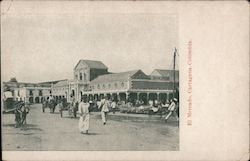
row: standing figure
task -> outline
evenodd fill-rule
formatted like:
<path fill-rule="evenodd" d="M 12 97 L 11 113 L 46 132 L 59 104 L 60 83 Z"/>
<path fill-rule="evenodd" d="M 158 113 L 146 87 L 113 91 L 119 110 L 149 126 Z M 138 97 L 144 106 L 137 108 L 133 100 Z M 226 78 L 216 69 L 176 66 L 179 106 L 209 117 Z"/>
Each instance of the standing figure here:
<path fill-rule="evenodd" d="M 175 97 L 173 100 L 172 99 L 168 109 L 170 111 L 168 115 L 165 117 L 165 121 L 169 120 L 167 119 L 173 114 L 176 118 L 178 122 L 179 119 L 176 112 L 176 106 L 177 100 Z"/>
<path fill-rule="evenodd" d="M 73 118 L 74 108 L 74 102 L 73 102 L 69 104 L 68 107 L 68 113 L 70 118 Z"/>
<path fill-rule="evenodd" d="M 116 106 L 116 102 L 113 100 L 111 104 L 112 109 L 113 113 L 114 114 L 115 114 Z"/>
<path fill-rule="evenodd" d="M 21 112 L 22 114 L 21 109 L 21 105 L 19 104 L 17 104 L 14 112 L 15 114 L 15 126 L 16 128 L 20 126 L 21 124 Z"/>
<path fill-rule="evenodd" d="M 48 101 L 46 99 L 42 104 L 42 108 L 43 114 L 45 111 L 45 109 L 48 105 Z"/>
<path fill-rule="evenodd" d="M 98 108 L 101 108 L 101 115 L 103 123 L 103 125 L 106 125 L 107 118 L 107 114 L 109 111 L 108 106 L 109 108 L 109 100 L 108 102 L 106 95 L 105 98 L 101 100 L 101 106 Z"/>
<path fill-rule="evenodd" d="M 75 119 L 77 115 L 77 110 L 79 109 L 77 109 L 79 104 L 78 101 L 74 104 L 74 111 L 73 109 L 74 115 Z"/>
<path fill-rule="evenodd" d="M 148 103 L 151 108 L 153 107 L 153 101 L 150 99 Z"/>
<path fill-rule="evenodd" d="M 26 121 L 26 117 L 30 110 L 30 109 L 27 104 L 23 103 L 22 102 L 21 109 L 22 115 L 21 119 L 21 123 L 24 124 L 28 123 Z"/>
<path fill-rule="evenodd" d="M 79 115 L 80 113 L 79 126 L 79 130 L 83 135 L 85 131 L 86 134 L 88 134 L 89 124 L 89 117 L 90 119 L 89 112 L 89 102 L 88 104 L 86 99 L 83 100 L 83 98 L 79 104 L 78 109 Z"/>

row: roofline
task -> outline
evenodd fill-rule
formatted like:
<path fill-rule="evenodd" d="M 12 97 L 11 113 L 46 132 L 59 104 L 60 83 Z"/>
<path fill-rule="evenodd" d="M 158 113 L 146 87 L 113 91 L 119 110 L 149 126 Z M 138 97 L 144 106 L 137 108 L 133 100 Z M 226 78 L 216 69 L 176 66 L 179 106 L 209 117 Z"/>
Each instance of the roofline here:
<path fill-rule="evenodd" d="M 153 71 L 157 70 L 170 71 L 174 71 L 173 69 L 154 69 Z M 178 70 L 174 70 L 176 71 L 180 71 Z"/>
<path fill-rule="evenodd" d="M 108 69 L 108 68 L 102 61 L 94 60 L 84 59 L 80 59 L 74 68 L 75 70 L 76 68 L 81 61 L 89 61 L 98 62 L 102 63 L 105 67 L 106 68 L 100 68 L 103 69 Z M 93 69 L 101 69 L 99 68 L 90 68 Z"/>

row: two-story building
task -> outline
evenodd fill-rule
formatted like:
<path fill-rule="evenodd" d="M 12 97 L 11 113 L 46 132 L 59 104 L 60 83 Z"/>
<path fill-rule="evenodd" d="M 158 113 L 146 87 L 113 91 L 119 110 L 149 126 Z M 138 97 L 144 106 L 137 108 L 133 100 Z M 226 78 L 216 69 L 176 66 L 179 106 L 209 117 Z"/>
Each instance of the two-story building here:
<path fill-rule="evenodd" d="M 160 100 L 165 100 L 173 97 L 173 71 L 169 70 L 161 70 L 160 74 L 158 73 L 159 69 L 154 70 L 151 75 L 147 75 L 141 70 L 136 70 L 117 73 L 112 73 L 108 72 L 108 68 L 100 61 L 84 60 L 80 60 L 77 64 L 73 70 L 74 79 L 61 81 L 57 83 L 52 86 L 52 95 L 56 98 L 61 98 L 66 97 L 68 102 L 74 100 L 80 101 L 82 97 L 86 97 L 92 100 L 95 99 L 100 100 L 101 97 L 106 96 L 113 99 L 118 100 L 133 100 L 137 99 L 146 102 L 150 99 L 153 100 L 157 99 Z M 176 72 L 176 80 L 175 87 L 179 88 L 179 79 L 178 72 Z M 163 73 L 168 75 L 160 75 Z"/>

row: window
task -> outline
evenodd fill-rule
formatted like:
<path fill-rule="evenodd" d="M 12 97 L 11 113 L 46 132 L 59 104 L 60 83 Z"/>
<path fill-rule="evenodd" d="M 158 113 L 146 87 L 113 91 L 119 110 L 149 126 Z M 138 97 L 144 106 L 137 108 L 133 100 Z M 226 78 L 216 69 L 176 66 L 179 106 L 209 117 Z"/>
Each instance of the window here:
<path fill-rule="evenodd" d="M 122 87 L 124 87 L 124 83 L 122 81 L 121 86 Z"/>
<path fill-rule="evenodd" d="M 33 91 L 31 89 L 29 92 L 30 97 L 31 96 L 33 96 Z"/>
<path fill-rule="evenodd" d="M 17 95 L 20 96 L 20 94 L 19 89 Z"/>
<path fill-rule="evenodd" d="M 78 79 L 78 75 L 75 75 L 75 79 Z"/>
<path fill-rule="evenodd" d="M 42 96 L 42 90 L 39 90 L 39 96 Z"/>
<path fill-rule="evenodd" d="M 100 89 L 100 85 L 98 83 L 97 88 Z"/>
<path fill-rule="evenodd" d="M 111 88 L 111 84 L 108 84 L 108 87 Z"/>
<path fill-rule="evenodd" d="M 82 73 L 80 73 L 80 80 L 82 80 Z"/>
<path fill-rule="evenodd" d="M 105 89 L 105 84 L 103 84 L 103 89 Z"/>
<path fill-rule="evenodd" d="M 86 81 L 86 73 L 84 73 L 84 81 Z"/>
<path fill-rule="evenodd" d="M 95 86 L 93 84 L 92 89 L 92 90 L 96 89 L 94 88 Z"/>
<path fill-rule="evenodd" d="M 118 86 L 116 82 L 114 85 L 117 89 L 117 85 Z"/>

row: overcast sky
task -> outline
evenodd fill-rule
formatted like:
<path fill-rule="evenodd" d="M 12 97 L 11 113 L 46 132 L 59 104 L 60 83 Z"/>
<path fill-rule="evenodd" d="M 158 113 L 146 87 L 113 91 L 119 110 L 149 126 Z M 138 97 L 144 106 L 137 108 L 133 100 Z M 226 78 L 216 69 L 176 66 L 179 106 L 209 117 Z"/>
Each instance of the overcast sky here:
<path fill-rule="evenodd" d="M 16 77 L 18 81 L 27 82 L 37 82 L 55 80 L 68 78 L 73 79 L 73 68 L 77 63 L 81 59 L 99 60 L 108 66 L 110 72 L 119 72 L 137 69 L 142 69 L 146 74 L 150 74 L 152 70 L 157 68 L 164 69 L 171 69 L 173 65 L 173 55 L 174 47 L 178 47 L 178 17 L 174 14 L 148 12 L 138 13 L 133 11 L 124 13 L 117 10 L 113 12 L 102 13 L 96 12 L 77 12 L 85 7 L 79 8 L 69 7 L 64 10 L 71 8 L 71 13 L 60 10 L 51 12 L 45 12 L 33 13 L 31 9 L 39 8 L 40 4 L 30 5 L 26 5 L 27 8 L 22 10 L 22 13 L 18 13 L 20 6 L 13 4 L 8 11 L 3 16 L 1 24 L 2 26 L 1 49 L 2 80 L 7 81 L 12 77 Z M 42 7 L 48 7 L 51 5 L 47 4 Z M 23 13 L 27 9 L 29 12 Z"/>

